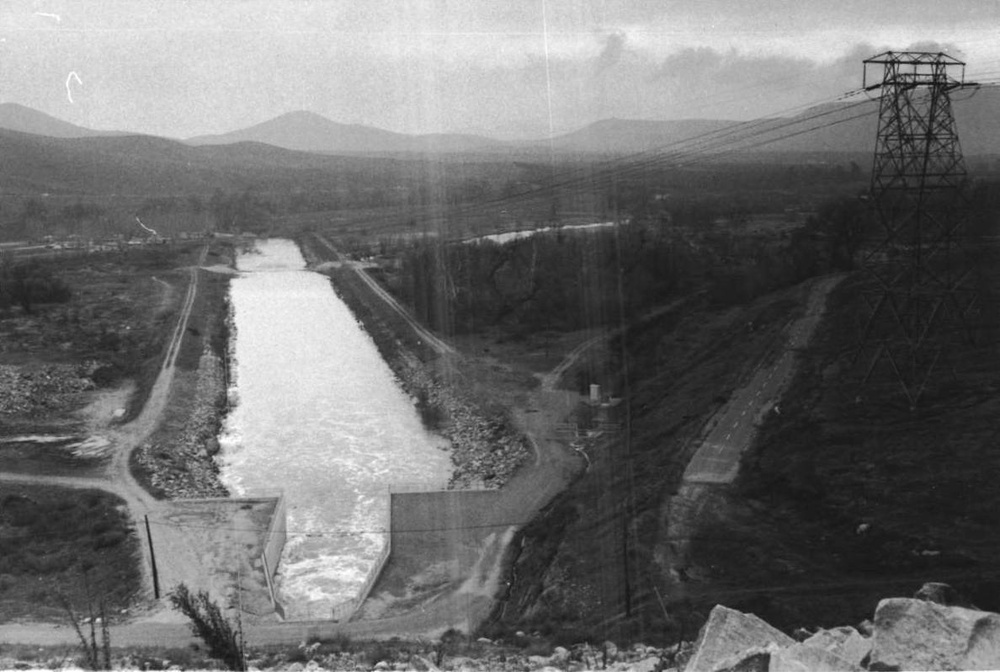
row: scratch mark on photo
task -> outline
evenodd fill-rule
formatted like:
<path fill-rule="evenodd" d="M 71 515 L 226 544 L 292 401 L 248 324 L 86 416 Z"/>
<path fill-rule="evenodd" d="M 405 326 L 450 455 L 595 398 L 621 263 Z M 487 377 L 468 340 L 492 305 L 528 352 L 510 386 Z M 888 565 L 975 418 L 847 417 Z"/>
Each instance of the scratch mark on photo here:
<path fill-rule="evenodd" d="M 71 80 L 75 79 L 78 84 L 82 86 L 82 82 L 79 76 L 75 71 L 71 71 L 67 77 L 66 84 L 65 83 L 66 88 L 67 96 L 70 103 L 74 103 L 72 95 L 70 86 Z"/>
<path fill-rule="evenodd" d="M 55 13 L 35 12 L 34 15 L 43 17 L 52 18 L 56 20 L 56 22 L 61 22 L 61 16 Z"/>

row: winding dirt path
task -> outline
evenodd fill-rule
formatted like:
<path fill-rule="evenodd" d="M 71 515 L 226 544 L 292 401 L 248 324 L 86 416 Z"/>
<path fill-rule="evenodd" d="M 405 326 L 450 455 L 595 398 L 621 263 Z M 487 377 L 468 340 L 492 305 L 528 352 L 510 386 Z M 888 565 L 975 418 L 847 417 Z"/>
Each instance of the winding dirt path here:
<path fill-rule="evenodd" d="M 503 558 L 518 528 L 527 523 L 567 485 L 585 465 L 581 456 L 573 452 L 559 434 L 558 425 L 574 407 L 580 395 L 554 390 L 559 377 L 589 348 L 609 336 L 604 334 L 583 342 L 542 378 L 546 383 L 529 394 L 524 406 L 513 409 L 513 419 L 534 446 L 536 459 L 519 470 L 502 491 L 491 516 L 489 527 L 497 532 L 486 536 L 475 564 L 457 587 L 409 613 L 388 618 L 339 624 L 328 621 L 281 623 L 244 623 L 246 638 L 251 645 L 276 644 L 296 644 L 309 637 L 331 637 L 342 632 L 359 637 L 387 637 L 394 636 L 435 637 L 451 627 L 470 631 L 489 615 L 500 587 Z M 194 275 L 162 369 L 141 415 L 114 435 L 115 454 L 107 475 L 99 479 L 28 479 L 76 487 L 100 487 L 124 497 L 137 522 L 147 515 L 156 516 L 167 504 L 152 499 L 134 480 L 128 470 L 128 454 L 153 431 L 167 401 L 179 340 L 183 335 L 196 288 Z M 162 645 L 183 647 L 194 640 L 186 623 L 169 611 L 161 610 L 134 622 L 111 627 L 111 636 L 114 646 Z M 161 575 L 188 576 L 198 574 L 198 562 L 178 528 L 157 525 L 157 564 Z M 1 624 L 0 640 L 43 645 L 75 643 L 73 630 L 49 624 Z M 416 322 L 400 305 L 359 268 L 352 266 L 370 288 L 405 319 L 416 332 L 441 355 L 459 355 L 455 349 Z M 143 548 L 147 583 L 150 587 L 148 548 Z M 342 259 L 330 242 L 316 236 L 328 249 Z M 25 480 L 24 476 L 0 475 L 0 479 Z M 657 312 L 674 308 L 673 304 Z"/>
<path fill-rule="evenodd" d="M 154 521 L 161 521 L 170 503 L 156 500 L 134 478 L 129 468 L 129 459 L 132 452 L 156 430 L 167 404 L 175 370 L 176 360 L 192 309 L 197 292 L 199 266 L 204 263 L 208 247 L 203 247 L 196 266 L 190 267 L 187 291 L 160 370 L 141 412 L 133 421 L 119 427 L 105 430 L 104 434 L 109 443 L 103 453 L 111 456 L 103 472 L 91 477 L 64 477 L 0 472 L 0 482 L 25 483 L 84 489 L 99 489 L 115 494 L 126 502 L 137 531 L 142 557 L 141 568 L 145 595 L 150 599 L 154 597 L 151 552 L 145 536 L 144 523 L 147 516 Z M 161 586 L 171 586 L 188 576 L 197 576 L 201 565 L 182 531 L 174 526 L 156 525 L 154 540 L 157 567 Z"/>

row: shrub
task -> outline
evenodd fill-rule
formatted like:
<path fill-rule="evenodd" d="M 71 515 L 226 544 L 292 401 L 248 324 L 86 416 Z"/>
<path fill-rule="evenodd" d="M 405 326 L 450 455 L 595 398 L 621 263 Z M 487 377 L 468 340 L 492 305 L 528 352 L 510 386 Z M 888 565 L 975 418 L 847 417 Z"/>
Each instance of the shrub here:
<path fill-rule="evenodd" d="M 223 661 L 229 669 L 239 671 L 246 670 L 246 660 L 244 656 L 242 636 L 222 613 L 218 605 L 210 599 L 206 592 L 200 590 L 197 596 L 192 595 L 185 584 L 180 584 L 169 597 L 174 607 L 190 619 L 193 633 L 208 646 L 210 655 Z"/>
<path fill-rule="evenodd" d="M 113 530 L 108 532 L 102 533 L 94 540 L 93 545 L 94 550 L 98 550 L 106 548 L 112 548 L 122 543 L 126 538 L 126 533 L 121 530 Z"/>

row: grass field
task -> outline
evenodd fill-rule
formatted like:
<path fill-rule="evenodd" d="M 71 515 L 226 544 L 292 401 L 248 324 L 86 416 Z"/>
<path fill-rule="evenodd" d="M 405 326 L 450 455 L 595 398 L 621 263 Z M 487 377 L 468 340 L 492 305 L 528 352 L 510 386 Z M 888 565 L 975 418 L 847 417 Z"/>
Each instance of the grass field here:
<path fill-rule="evenodd" d="M 80 411 L 87 404 L 108 394 L 129 410 L 123 420 L 138 414 L 161 367 L 163 353 L 189 282 L 188 266 L 196 261 L 200 243 L 73 256 L 51 261 L 55 273 L 73 288 L 67 303 L 38 305 L 29 314 L 16 307 L 0 315 L 0 365 L 10 380 L 16 381 L 15 398 L 7 399 L 0 389 L 0 435 L 45 434 L 85 437 L 90 423 Z M 140 583 L 137 538 L 121 502 L 102 492 L 5 485 L 0 491 L 0 612 L 5 619 L 26 615 L 61 619 L 60 596 L 65 593 L 78 610 L 86 607 L 87 590 L 104 597 L 117 611 L 129 605 Z M 178 361 L 178 380 L 188 384 L 187 397 L 194 398 L 200 357 L 207 343 L 220 352 L 225 351 L 224 300 L 228 276 L 201 271 L 202 285 Z M 95 476 L 105 467 L 106 458 L 78 458 L 61 443 L 19 442 L 0 442 L 0 471 L 39 476 Z M 153 438 L 170 444 L 184 428 L 190 404 L 177 407 L 165 428 Z M 222 263 L 227 250 L 221 245 L 207 263 Z"/>
<path fill-rule="evenodd" d="M 957 344 L 946 354 L 917 410 L 910 412 L 892 375 L 880 370 L 863 386 L 864 365 L 851 364 L 857 336 L 856 288 L 847 283 L 831 297 L 829 313 L 782 404 L 782 413 L 769 418 L 753 451 L 744 458 L 742 473 L 730 503 L 733 513 L 730 521 L 716 525 L 701 549 L 702 558 L 716 558 L 710 575 L 717 589 L 755 584 L 758 590 L 752 600 L 761 616 L 780 626 L 795 622 L 842 623 L 869 611 L 879 596 L 912 594 L 925 581 L 948 581 L 981 609 L 1000 610 L 1000 575 L 994 565 L 1000 542 L 995 523 L 1000 499 L 1000 482 L 994 476 L 1000 466 L 995 418 L 1000 411 L 1000 364 L 994 338 L 984 338 L 978 346 Z"/>
<path fill-rule="evenodd" d="M 101 471 L 102 465 L 100 460 L 76 457 L 60 444 L 39 444 L 31 442 L 12 442 L 8 443 L 0 443 L 0 471 L 8 472 L 58 476 L 85 476 L 96 475 Z"/>
<path fill-rule="evenodd" d="M 123 502 L 114 496 L 95 490 L 67 490 L 50 487 L 19 485 L 5 485 L 0 496 L 0 611 L 6 619 L 32 617 L 59 620 L 65 615 L 61 600 L 67 599 L 77 613 L 86 613 L 90 602 L 96 610 L 101 599 L 105 602 L 109 614 L 119 614 L 131 605 L 141 585 L 141 577 L 137 566 L 140 538 L 125 511 Z"/>

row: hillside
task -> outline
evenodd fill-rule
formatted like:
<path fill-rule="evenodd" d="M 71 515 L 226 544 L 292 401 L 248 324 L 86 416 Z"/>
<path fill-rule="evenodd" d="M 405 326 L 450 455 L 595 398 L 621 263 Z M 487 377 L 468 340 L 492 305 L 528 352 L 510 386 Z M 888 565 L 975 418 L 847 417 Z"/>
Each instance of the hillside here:
<path fill-rule="evenodd" d="M 571 133 L 554 138 L 550 145 L 558 151 L 589 152 L 621 154 L 661 149 L 678 153 L 679 160 L 692 154 L 738 151 L 754 153 L 766 152 L 785 153 L 873 153 L 878 125 L 878 99 L 855 98 L 848 101 L 811 108 L 794 116 L 752 120 L 743 122 L 703 119 L 676 121 L 629 120 L 603 120 Z M 1000 108 L 1000 91 L 995 86 L 953 93 L 953 109 L 963 152 L 968 156 L 1000 153 L 1000 124 L 997 113 Z"/>
<path fill-rule="evenodd" d="M 717 119 L 654 120 L 632 119 L 605 119 L 551 139 L 503 142 L 485 136 L 462 134 L 408 135 L 359 124 L 342 124 L 307 111 L 291 112 L 252 126 L 222 134 L 191 137 L 184 143 L 193 147 L 230 146 L 252 143 L 293 151 L 298 155 L 273 155 L 264 162 L 277 160 L 288 166 L 310 164 L 304 153 L 412 157 L 457 155 L 487 160 L 516 155 L 531 157 L 554 151 L 563 155 L 626 154 L 659 150 L 677 156 L 678 161 L 709 154 L 752 156 L 766 153 L 826 155 L 832 153 L 872 153 L 877 129 L 878 99 L 855 97 L 850 100 L 811 108 L 795 116 L 738 121 Z M 953 108 L 964 153 L 969 156 L 1000 153 L 1000 126 L 996 112 L 1000 105 L 1000 90 L 992 86 L 976 90 L 960 91 L 953 94 Z M 82 128 L 17 104 L 0 104 L 0 128 L 54 138 L 88 138 L 127 135 Z M 262 151 L 247 154 L 245 149 L 240 159 L 260 163 Z"/>
<path fill-rule="evenodd" d="M 14 103 L 1 103 L 0 108 L 0 128 L 31 134 L 60 138 L 71 138 L 124 135 L 124 133 L 113 131 L 99 131 L 72 124 L 25 106 Z"/>
<path fill-rule="evenodd" d="M 228 190 L 259 189 L 329 189 L 336 176 L 393 165 L 390 160 L 334 157 L 290 151 L 262 144 L 244 143 L 222 146 L 191 147 L 180 142 L 163 138 L 136 135 L 111 137 L 57 138 L 0 130 L 0 148 L 5 158 L 0 167 L 0 188 L 6 193 L 45 193 L 154 196 L 187 193 L 211 193 L 216 187 Z"/>
<path fill-rule="evenodd" d="M 955 367 L 938 378 L 918 414 L 892 402 L 891 379 L 876 377 L 868 387 L 860 386 L 864 367 L 852 367 L 849 359 L 857 336 L 858 286 L 854 278 L 834 293 L 814 344 L 802 353 L 797 376 L 780 402 L 780 413 L 768 413 L 754 447 L 743 456 L 740 476 L 733 486 L 718 486 L 699 505 L 699 528 L 682 532 L 665 524 L 680 476 L 710 417 L 748 377 L 755 363 L 773 356 L 784 325 L 803 309 L 803 287 L 775 292 L 748 304 L 724 310 L 690 303 L 685 311 L 634 328 L 628 333 L 633 410 L 630 446 L 619 440 L 589 449 L 591 469 L 527 528 L 513 575 L 518 577 L 494 633 L 516 628 L 569 633 L 629 631 L 631 636 L 650 641 L 663 631 L 682 638 L 697 628 L 714 603 L 752 612 L 783 629 L 862 621 L 885 593 L 911 594 L 927 581 L 948 581 L 980 609 L 997 610 L 999 578 L 993 560 L 999 542 L 992 515 L 1000 504 L 1000 487 L 992 475 L 1000 466 L 995 450 L 996 372 L 1000 367 L 993 339 L 953 352 Z M 677 574 L 666 560 L 682 543 L 689 550 Z M 587 608 L 598 600 L 602 609 Z"/>
<path fill-rule="evenodd" d="M 500 142 L 472 135 L 450 134 L 407 135 L 358 124 L 340 124 L 312 112 L 298 111 L 288 113 L 256 125 L 223 134 L 199 136 L 186 140 L 191 145 L 214 145 L 244 142 L 257 142 L 292 150 L 329 154 L 344 153 L 425 153 L 478 151 L 501 146 Z"/>

